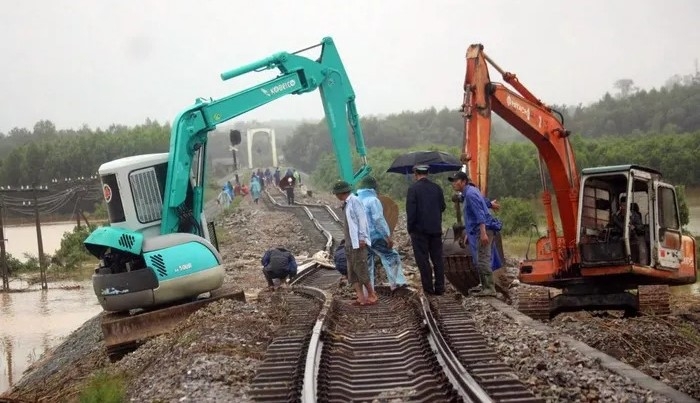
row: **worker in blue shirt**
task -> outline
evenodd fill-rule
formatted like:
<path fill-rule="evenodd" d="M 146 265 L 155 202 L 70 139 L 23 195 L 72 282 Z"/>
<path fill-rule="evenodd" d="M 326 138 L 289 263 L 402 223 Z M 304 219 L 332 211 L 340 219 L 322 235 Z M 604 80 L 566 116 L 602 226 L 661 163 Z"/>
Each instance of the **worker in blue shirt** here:
<path fill-rule="evenodd" d="M 496 232 L 501 230 L 501 224 L 489 211 L 489 207 L 484 197 L 476 186 L 469 180 L 469 176 L 465 172 L 459 171 L 449 178 L 454 190 L 459 192 L 463 195 L 464 205 L 463 215 L 465 224 L 466 240 L 471 250 L 473 261 L 476 267 L 483 288 L 476 294 L 483 296 L 495 296 L 496 294 L 492 271 L 494 238 Z"/>

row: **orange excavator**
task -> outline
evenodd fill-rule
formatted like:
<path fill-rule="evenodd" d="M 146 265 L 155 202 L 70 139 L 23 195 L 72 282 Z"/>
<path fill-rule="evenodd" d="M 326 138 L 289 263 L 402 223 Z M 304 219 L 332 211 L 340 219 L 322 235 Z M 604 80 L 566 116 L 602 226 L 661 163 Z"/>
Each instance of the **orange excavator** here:
<path fill-rule="evenodd" d="M 518 310 L 537 319 L 548 319 L 561 312 L 584 310 L 624 310 L 626 314 L 648 313 L 664 314 L 669 312 L 669 286 L 691 284 L 696 281 L 695 239 L 682 233 L 678 201 L 674 187 L 663 181 L 659 171 L 635 164 L 578 169 L 562 115 L 538 99 L 511 73 L 505 71 L 484 53 L 483 44 L 472 44 L 468 49 L 462 113 L 466 122 L 462 161 L 467 165 L 471 180 L 487 195 L 492 112 L 496 113 L 534 144 L 538 155 L 547 232 L 536 241 L 534 259 L 527 255 L 519 266 L 519 282 L 529 285 L 519 287 Z M 489 79 L 489 65 L 499 72 L 512 89 Z M 556 199 L 561 234 L 554 216 L 552 192 Z"/>

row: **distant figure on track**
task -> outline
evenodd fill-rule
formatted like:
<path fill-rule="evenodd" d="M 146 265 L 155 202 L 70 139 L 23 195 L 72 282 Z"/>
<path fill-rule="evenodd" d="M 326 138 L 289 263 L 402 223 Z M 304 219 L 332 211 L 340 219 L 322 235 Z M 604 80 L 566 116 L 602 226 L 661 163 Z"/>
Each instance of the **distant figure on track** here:
<path fill-rule="evenodd" d="M 257 204 L 261 194 L 262 188 L 261 182 L 262 180 L 258 177 L 257 176 L 252 178 L 251 181 L 251 185 L 250 189 L 252 198 L 254 203 Z"/>
<path fill-rule="evenodd" d="M 224 208 L 228 208 L 230 205 L 232 201 L 232 199 L 226 187 L 223 187 L 217 198 L 217 203 L 220 205 Z"/>
<path fill-rule="evenodd" d="M 286 191 L 288 205 L 293 205 L 294 203 L 294 181 L 292 177 L 288 177 L 286 183 L 284 190 Z"/>

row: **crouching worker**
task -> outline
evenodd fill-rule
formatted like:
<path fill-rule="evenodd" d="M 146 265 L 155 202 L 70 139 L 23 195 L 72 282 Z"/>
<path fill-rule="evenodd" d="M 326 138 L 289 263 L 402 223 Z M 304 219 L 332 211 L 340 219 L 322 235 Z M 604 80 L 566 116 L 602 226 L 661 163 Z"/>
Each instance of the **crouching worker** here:
<path fill-rule="evenodd" d="M 345 240 L 343 239 L 340 243 L 336 249 L 334 253 L 334 262 L 336 270 L 342 275 L 341 283 L 347 283 L 347 260 L 345 250 Z"/>
<path fill-rule="evenodd" d="M 292 281 L 297 273 L 297 263 L 292 253 L 280 246 L 267 250 L 260 261 L 263 266 L 263 272 L 268 284 L 268 290 L 273 291 L 283 284 L 287 278 Z"/>

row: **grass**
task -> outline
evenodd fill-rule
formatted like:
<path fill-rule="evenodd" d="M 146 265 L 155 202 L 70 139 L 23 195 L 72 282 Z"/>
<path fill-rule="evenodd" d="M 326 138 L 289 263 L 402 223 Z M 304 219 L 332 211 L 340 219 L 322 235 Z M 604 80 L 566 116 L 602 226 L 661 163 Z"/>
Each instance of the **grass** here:
<path fill-rule="evenodd" d="M 126 401 L 126 394 L 125 379 L 121 376 L 116 376 L 105 371 L 100 371 L 91 377 L 79 397 L 79 403 L 120 403 Z"/>
<path fill-rule="evenodd" d="M 532 259 L 535 255 L 535 244 L 537 237 L 533 236 L 533 239 L 530 241 L 530 237 L 527 235 L 513 235 L 502 238 L 503 246 L 505 256 L 511 258 L 524 259 L 528 250 L 528 242 L 530 242 L 529 256 Z"/>

